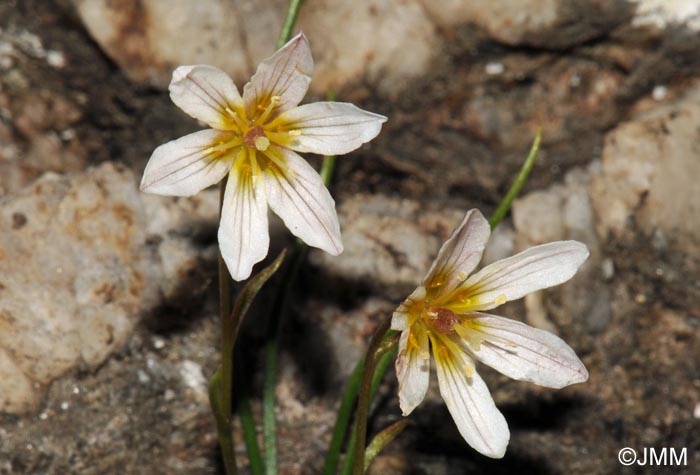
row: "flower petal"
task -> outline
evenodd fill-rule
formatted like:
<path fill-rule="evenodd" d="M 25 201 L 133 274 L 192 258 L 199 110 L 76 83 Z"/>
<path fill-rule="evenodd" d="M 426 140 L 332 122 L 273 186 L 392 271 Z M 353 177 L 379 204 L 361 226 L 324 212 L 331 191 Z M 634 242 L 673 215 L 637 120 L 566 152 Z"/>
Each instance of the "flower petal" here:
<path fill-rule="evenodd" d="M 187 135 L 181 138 L 159 146 L 153 153 L 148 162 L 143 175 L 140 187 L 143 192 L 163 195 L 182 196 L 191 196 L 205 188 L 220 181 L 232 167 L 232 153 L 213 152 L 209 149 L 219 143 L 225 134 L 216 130 L 208 129 Z"/>
<path fill-rule="evenodd" d="M 421 310 L 420 308 L 416 313 L 415 305 L 421 302 L 425 299 L 427 294 L 425 288 L 419 285 L 410 296 L 406 298 L 403 302 L 392 315 L 391 329 L 397 331 L 402 331 L 409 327 L 418 317 Z"/>
<path fill-rule="evenodd" d="M 465 353 L 456 354 L 450 351 L 440 351 L 433 345 L 440 391 L 449 411 L 453 418 L 460 433 L 469 445 L 482 454 L 492 458 L 502 458 L 508 445 L 510 434 L 505 418 L 497 408 L 484 382 L 476 372 L 466 370 L 473 367 L 473 362 Z"/>
<path fill-rule="evenodd" d="M 345 154 L 358 148 L 363 144 L 371 140 L 379 134 L 382 123 L 386 122 L 387 118 L 380 115 L 365 111 L 349 103 L 327 102 L 317 102 L 300 106 L 284 112 L 271 123 L 269 127 L 274 130 L 272 139 L 279 144 L 299 152 L 307 152 L 325 155 L 336 155 Z"/>
<path fill-rule="evenodd" d="M 323 250 L 333 255 L 339 255 L 343 250 L 338 219 L 336 214 L 334 201 L 317 172 L 303 159 L 293 151 L 272 145 L 264 152 L 273 163 L 268 169 L 263 172 L 267 200 L 271 209 L 280 217 L 291 232 L 309 245 Z"/>
<path fill-rule="evenodd" d="M 475 313 L 468 316 L 465 325 L 470 335 L 462 343 L 477 359 L 505 375 L 514 379 L 532 382 L 539 385 L 558 389 L 573 384 L 588 380 L 588 372 L 571 347 L 558 337 L 550 333 L 510 319 L 486 314 Z"/>
<path fill-rule="evenodd" d="M 244 86 L 243 95 L 246 110 L 249 118 L 253 118 L 269 105 L 273 96 L 279 97 L 279 102 L 275 111 L 281 112 L 295 107 L 303 98 L 307 91 L 314 65 L 308 41 L 304 34 L 300 32 L 274 54 L 259 65 L 256 72 L 248 83 Z"/>
<path fill-rule="evenodd" d="M 231 170 L 226 188 L 222 208 L 220 226 L 218 232 L 218 240 L 222 256 L 233 279 L 237 281 L 244 280 L 250 276 L 253 265 L 263 259 L 267 254 L 269 243 L 267 208 L 264 193 L 260 186 L 255 186 L 250 171 L 245 169 L 245 165 L 237 165 Z M 235 163 L 243 163 L 245 148 Z"/>
<path fill-rule="evenodd" d="M 398 346 L 398 354 L 395 365 L 399 387 L 398 393 L 401 410 L 404 416 L 409 415 L 424 398 L 428 388 L 429 382 L 430 357 L 429 352 L 429 341 L 426 331 L 414 331 L 410 328 L 402 332 Z"/>
<path fill-rule="evenodd" d="M 531 292 L 561 284 L 571 278 L 586 259 L 589 253 L 585 245 L 576 241 L 558 241 L 530 248 L 512 257 L 498 261 L 484 268 L 469 278 L 462 286 L 469 292 L 463 296 L 473 298 L 475 310 L 487 310 L 501 305 L 507 301 L 518 299 Z"/>
<path fill-rule="evenodd" d="M 479 263 L 490 235 L 490 225 L 478 209 L 472 209 L 467 212 L 461 222 L 441 248 L 427 275 L 424 279 L 422 285 L 427 288 L 440 288 L 439 292 L 442 296 L 467 279 L 467 277 Z"/>
<path fill-rule="evenodd" d="M 171 99 L 177 106 L 193 118 L 200 120 L 216 130 L 238 130 L 232 118 L 233 113 L 243 114 L 243 101 L 234 83 L 226 73 L 217 68 L 206 65 L 179 66 L 174 72 L 169 88 Z"/>

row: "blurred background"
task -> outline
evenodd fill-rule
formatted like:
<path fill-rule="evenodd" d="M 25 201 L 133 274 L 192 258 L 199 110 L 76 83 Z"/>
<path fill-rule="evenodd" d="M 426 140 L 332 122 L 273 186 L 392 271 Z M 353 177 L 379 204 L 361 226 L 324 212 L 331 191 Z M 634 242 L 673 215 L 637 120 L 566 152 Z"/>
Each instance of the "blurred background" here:
<path fill-rule="evenodd" d="M 332 192 L 337 201 L 346 252 L 337 258 L 313 251 L 303 269 L 286 322 L 278 390 L 281 474 L 320 474 L 342 387 L 373 331 L 420 281 L 440 246 L 467 209 L 477 206 L 488 216 L 508 189 L 539 127 L 543 132 L 543 147 L 531 178 L 508 218 L 496 229 L 486 256 L 487 262 L 551 240 L 576 239 L 587 243 L 592 256 L 574 279 L 562 286 L 504 306 L 499 313 L 557 333 L 571 345 L 590 370 L 589 382 L 557 391 L 510 380 L 486 368 L 480 370 L 511 427 L 511 443 L 503 461 L 486 460 L 463 442 L 439 397 L 435 377 L 426 401 L 411 415 L 413 423 L 373 464 L 370 474 L 667 474 L 661 466 L 621 466 L 616 455 L 624 447 L 687 450 L 687 465 L 672 468 L 673 474 L 698 474 L 700 466 L 700 0 L 306 0 L 297 23 L 309 39 L 317 66 L 306 101 L 323 98 L 330 87 L 339 99 L 390 117 L 378 139 L 338 161 Z M 207 382 L 219 362 L 216 284 L 217 189 L 186 199 L 141 195 L 137 183 L 155 146 L 202 128 L 171 103 L 166 90 L 172 70 L 180 64 L 209 63 L 228 71 L 241 89 L 260 60 L 272 54 L 288 4 L 281 0 L 0 0 L 0 474 L 223 474 L 206 392 Z M 369 425 L 375 432 L 400 418 L 394 374 L 387 375 Z M 259 345 L 265 322 L 253 314 L 244 333 L 252 395 L 259 395 Z M 291 241 L 283 227 L 273 225 L 273 251 Z"/>

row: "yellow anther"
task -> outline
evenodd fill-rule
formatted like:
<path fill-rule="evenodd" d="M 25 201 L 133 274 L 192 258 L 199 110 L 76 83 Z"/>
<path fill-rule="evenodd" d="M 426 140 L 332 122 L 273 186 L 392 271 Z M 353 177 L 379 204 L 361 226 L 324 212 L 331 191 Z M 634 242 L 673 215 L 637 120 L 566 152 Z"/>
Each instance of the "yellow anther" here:
<path fill-rule="evenodd" d="M 253 125 L 259 125 L 265 123 L 265 122 L 274 109 L 281 101 L 281 96 L 272 96 L 268 105 L 264 109 L 260 103 L 258 106 L 258 108 L 263 110 L 262 114 L 256 119 Z"/>
<path fill-rule="evenodd" d="M 288 131 L 288 134 L 291 136 L 299 136 L 301 135 L 301 131 L 297 129 L 292 130 Z"/>
<path fill-rule="evenodd" d="M 495 304 L 497 305 L 501 305 L 507 302 L 507 298 L 505 294 L 499 294 L 495 299 Z"/>
<path fill-rule="evenodd" d="M 426 312 L 426 316 L 432 319 L 436 319 L 438 316 L 437 312 L 434 310 L 427 310 Z"/>
<path fill-rule="evenodd" d="M 464 369 L 467 377 L 471 377 L 474 373 L 474 369 L 471 365 L 467 364 L 466 364 Z"/>
<path fill-rule="evenodd" d="M 430 354 L 429 351 L 421 351 L 418 356 L 419 356 L 419 358 L 423 360 L 427 360 L 430 358 Z"/>
<path fill-rule="evenodd" d="M 460 281 L 462 281 L 466 280 L 468 276 L 465 272 L 461 271 L 458 273 L 458 277 Z"/>
<path fill-rule="evenodd" d="M 265 151 L 270 145 L 270 140 L 265 136 L 259 136 L 254 139 L 255 148 L 260 151 Z"/>

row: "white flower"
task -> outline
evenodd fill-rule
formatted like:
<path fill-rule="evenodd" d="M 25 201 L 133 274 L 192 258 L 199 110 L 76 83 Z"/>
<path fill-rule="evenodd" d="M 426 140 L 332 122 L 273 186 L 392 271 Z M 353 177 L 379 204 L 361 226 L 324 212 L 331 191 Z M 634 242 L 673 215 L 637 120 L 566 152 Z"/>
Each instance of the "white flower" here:
<path fill-rule="evenodd" d="M 165 195 L 190 196 L 228 176 L 218 236 L 221 252 L 233 279 L 243 280 L 251 274 L 253 265 L 266 257 L 269 243 L 267 205 L 281 218 L 292 233 L 310 245 L 335 255 L 341 254 L 343 248 L 333 199 L 315 170 L 295 152 L 308 152 L 327 155 L 346 154 L 377 136 L 386 118 L 360 109 L 349 103 L 321 102 L 297 106 L 306 93 L 314 66 L 307 38 L 301 32 L 271 57 L 262 62 L 241 95 L 232 81 L 222 70 L 206 65 L 182 66 L 175 70 L 169 88 L 171 99 L 181 110 L 212 127 L 162 145 L 153 152 L 144 172 L 140 188 L 146 192 Z"/>
<path fill-rule="evenodd" d="M 488 457 L 499 458 L 504 455 L 510 436 L 506 421 L 496 406 L 486 386 L 475 370 L 475 359 L 514 379 L 528 381 L 545 387 L 559 388 L 587 380 L 588 372 L 573 350 L 557 336 L 513 320 L 484 313 L 508 301 L 518 299 L 531 292 L 563 283 L 572 277 L 588 255 L 586 247 L 577 241 L 561 241 L 538 246 L 487 266 L 470 276 L 480 260 L 490 234 L 489 223 L 478 210 L 470 210 L 442 248 L 423 282 L 398 308 L 392 317 L 392 329 L 401 331 L 396 368 L 399 385 L 399 401 L 404 415 L 408 415 L 423 399 L 429 386 L 430 346 L 435 359 L 440 392 L 462 436 L 475 449 Z"/>

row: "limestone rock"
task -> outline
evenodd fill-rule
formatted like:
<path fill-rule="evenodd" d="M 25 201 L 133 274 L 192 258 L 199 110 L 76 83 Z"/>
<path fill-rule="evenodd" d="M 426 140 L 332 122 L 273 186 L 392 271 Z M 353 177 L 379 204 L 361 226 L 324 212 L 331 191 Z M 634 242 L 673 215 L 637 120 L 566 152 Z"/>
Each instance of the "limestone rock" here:
<path fill-rule="evenodd" d="M 398 1 L 394 0 L 364 0 L 349 2 L 342 0 L 311 0 L 305 3 L 300 15 L 299 24 L 309 36 L 316 63 L 316 72 L 310 87 L 319 94 L 324 94 L 329 87 L 337 89 L 364 81 L 374 85 L 384 94 L 394 96 L 406 88 L 408 82 L 427 73 L 432 63 L 438 59 L 442 43 L 430 18 L 426 15 L 419 0 Z"/>
<path fill-rule="evenodd" d="M 523 0 L 515 2 L 510 0 L 480 0 L 472 1 L 450 0 L 438 2 L 422 0 L 424 6 L 438 24 L 444 27 L 454 26 L 470 22 L 475 23 L 487 30 L 494 39 L 510 45 L 526 45 L 550 48 L 564 48 L 579 44 L 598 36 L 622 22 L 630 15 L 632 8 L 627 2 L 620 0 L 609 1 L 591 0 Z"/>
<path fill-rule="evenodd" d="M 671 240 L 687 253 L 697 251 L 700 240 L 700 183 L 697 178 L 700 174 L 697 130 L 700 125 L 700 87 L 695 87 L 679 100 L 648 111 L 617 127 L 607 136 L 602 154 L 602 173 L 592 181 L 592 198 L 597 217 L 597 231 L 603 239 L 610 236 L 635 241 L 639 238 L 639 229 L 647 237 L 657 236 L 657 240 Z M 634 222 L 638 228 L 629 227 Z"/>
<path fill-rule="evenodd" d="M 167 87 L 173 69 L 182 64 L 212 64 L 232 74 L 238 83 L 246 79 L 255 63 L 275 50 L 276 34 L 269 33 L 280 31 L 287 2 L 280 0 L 252 1 L 208 0 L 194 2 L 187 0 L 177 0 L 165 2 L 158 0 L 73 0 L 79 15 L 92 36 L 133 81 Z"/>
<path fill-rule="evenodd" d="M 188 301 L 191 305 L 193 296 L 204 292 L 209 280 L 203 277 L 203 263 L 207 262 L 213 265 L 217 258 L 216 232 L 218 221 L 219 191 L 215 187 L 201 192 L 192 197 L 184 198 L 141 194 L 147 219 L 146 231 L 148 240 L 154 242 L 159 263 L 162 268 L 162 275 L 158 284 L 163 297 L 164 302 L 174 304 L 179 301 Z M 183 295 L 179 295 L 183 289 L 188 289 Z"/>
<path fill-rule="evenodd" d="M 595 162 L 586 169 L 575 169 L 567 174 L 563 183 L 554 185 L 548 189 L 535 191 L 515 201 L 513 205 L 513 221 L 516 232 L 515 243 L 518 250 L 552 241 L 572 239 L 582 242 L 589 248 L 590 256 L 571 281 L 555 290 L 561 302 L 555 306 L 547 306 L 541 291 L 524 297 L 529 322 L 533 325 L 557 333 L 557 327 L 574 324 L 583 327 L 582 331 L 601 331 L 609 322 L 611 313 L 609 292 L 602 280 L 603 272 L 603 257 L 601 243 L 595 231 L 594 215 L 589 190 L 591 179 L 599 172 L 599 164 Z M 558 325 L 552 324 L 552 317 Z"/>
<path fill-rule="evenodd" d="M 133 81 L 163 87 L 168 86 L 173 68 L 183 64 L 212 64 L 229 73 L 240 88 L 249 78 L 259 61 L 273 53 L 288 3 L 283 0 L 203 0 L 196 2 L 181 0 L 165 2 L 157 0 L 72 0 L 79 15 L 88 30 L 109 56 L 113 58 Z M 298 25 L 309 37 L 317 68 L 311 87 L 318 95 L 324 95 L 330 86 L 338 89 L 366 79 L 379 84 L 385 92 L 397 92 L 397 83 L 424 73 L 433 58 L 437 37 L 433 24 L 424 14 L 418 0 L 399 2 L 393 0 L 346 2 L 342 0 L 310 0 L 303 5 Z"/>
<path fill-rule="evenodd" d="M 423 209 L 416 201 L 396 199 L 378 195 L 357 195 L 343 202 L 338 209 L 345 251 L 337 258 L 316 250 L 311 255 L 312 262 L 336 278 L 370 282 L 397 299 L 405 298 L 419 283 L 429 268 L 439 248 L 456 226 L 466 210 L 444 210 L 439 212 Z"/>
<path fill-rule="evenodd" d="M 632 23 L 638 26 L 643 26 L 661 30 L 674 25 L 683 25 L 694 31 L 700 30 L 700 4 L 694 0 L 631 0 L 637 7 Z"/>
<path fill-rule="evenodd" d="M 112 164 L 104 164 L 72 179 L 48 173 L 24 191 L 0 201 L 0 336 L 0 405 L 1 412 L 20 412 L 34 407 L 42 394 L 31 383 L 45 384 L 77 365 L 87 368 L 98 366 L 115 348 L 120 347 L 130 335 L 140 313 L 154 304 L 157 297 L 157 269 L 144 255 L 145 219 L 133 174 Z"/>

